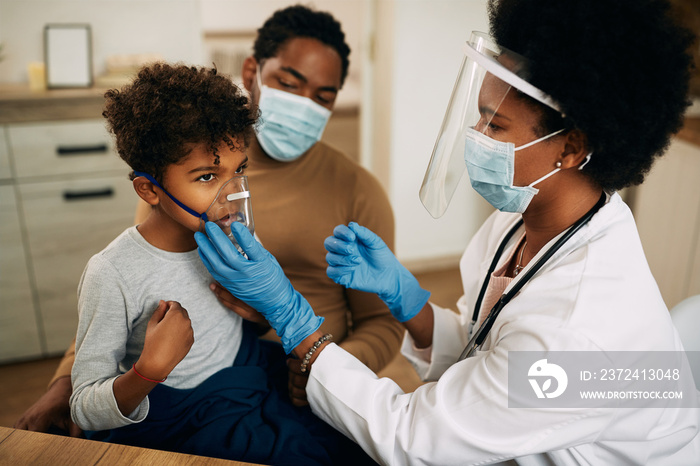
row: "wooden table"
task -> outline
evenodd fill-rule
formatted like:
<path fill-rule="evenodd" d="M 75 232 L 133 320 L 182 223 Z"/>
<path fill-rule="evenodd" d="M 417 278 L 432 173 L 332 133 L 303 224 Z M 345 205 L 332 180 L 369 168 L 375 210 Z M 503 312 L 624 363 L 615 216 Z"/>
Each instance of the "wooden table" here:
<path fill-rule="evenodd" d="M 46 90 L 36 92 L 30 91 L 26 84 L 8 84 L 0 83 L 0 124 L 17 123 L 26 123 L 39 121 L 100 118 L 104 105 L 104 94 L 107 88 L 69 89 Z"/>
<path fill-rule="evenodd" d="M 0 465 L 20 466 L 25 465 L 49 465 L 53 466 L 70 465 L 109 465 L 118 464 L 141 465 L 174 465 L 238 466 L 253 465 L 248 463 L 184 454 L 106 443 L 88 440 L 0 427 Z"/>

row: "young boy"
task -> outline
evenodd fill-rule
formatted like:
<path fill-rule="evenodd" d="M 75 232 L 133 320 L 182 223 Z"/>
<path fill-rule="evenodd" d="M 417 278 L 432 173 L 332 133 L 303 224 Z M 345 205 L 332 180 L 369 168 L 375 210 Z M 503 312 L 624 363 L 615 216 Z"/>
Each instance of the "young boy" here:
<path fill-rule="evenodd" d="M 249 461 L 279 464 L 330 464 L 335 453 L 351 458 L 346 449 L 356 447 L 306 410 L 293 407 L 286 394 L 287 378 L 282 349 L 275 343 L 261 342 L 238 315 L 221 305 L 209 288 L 212 278 L 198 256 L 193 233 L 201 228 L 201 218 L 225 182 L 244 173 L 247 161 L 245 150 L 253 133 L 254 113 L 248 100 L 230 80 L 209 69 L 157 64 L 142 69 L 132 84 L 106 93 L 105 117 L 116 138 L 118 154 L 130 165 L 135 192 L 154 208 L 142 224 L 129 228 L 89 261 L 79 285 L 79 324 L 76 341 L 76 358 L 72 373 L 73 394 L 70 400 L 72 418 L 90 438 L 133 445 Z"/>

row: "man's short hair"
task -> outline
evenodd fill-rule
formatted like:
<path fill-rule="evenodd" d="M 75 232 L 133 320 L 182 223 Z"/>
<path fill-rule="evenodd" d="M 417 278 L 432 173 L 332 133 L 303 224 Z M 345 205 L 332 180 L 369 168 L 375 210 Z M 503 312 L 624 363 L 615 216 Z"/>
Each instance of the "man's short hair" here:
<path fill-rule="evenodd" d="M 345 41 L 345 36 L 338 21 L 328 12 L 315 11 L 303 5 L 295 5 L 276 11 L 257 31 L 257 37 L 254 43 L 254 57 L 259 63 L 268 58 L 277 56 L 280 48 L 291 39 L 299 37 L 315 39 L 332 48 L 337 52 L 341 59 L 341 88 L 348 73 L 350 48 Z"/>

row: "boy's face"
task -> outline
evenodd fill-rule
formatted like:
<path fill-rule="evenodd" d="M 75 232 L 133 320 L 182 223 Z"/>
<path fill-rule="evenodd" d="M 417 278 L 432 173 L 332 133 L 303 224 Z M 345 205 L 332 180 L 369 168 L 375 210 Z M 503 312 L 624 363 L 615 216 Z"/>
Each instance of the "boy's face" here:
<path fill-rule="evenodd" d="M 260 95 L 260 90 L 256 82 L 256 72 L 260 70 L 262 84 L 277 89 L 310 99 L 329 110 L 333 109 L 338 92 L 341 86 L 342 64 L 339 54 L 331 47 L 316 39 L 299 37 L 291 39 L 282 46 L 276 56 L 268 58 L 258 64 L 252 56 L 245 62 L 243 72 L 244 84 L 251 93 L 253 103 L 258 104 Z"/>
<path fill-rule="evenodd" d="M 215 157 L 205 143 L 196 144 L 192 145 L 191 152 L 177 164 L 173 164 L 166 168 L 163 178 L 163 187 L 181 202 L 198 213 L 204 213 L 214 200 L 221 187 L 233 177 L 243 175 L 247 164 L 247 157 L 243 149 L 242 141 L 232 138 L 234 145 L 234 150 L 223 141 L 217 148 L 219 157 L 219 165 L 215 164 Z M 199 230 L 201 225 L 200 219 L 185 211 L 161 191 L 160 200 L 160 205 L 163 211 L 172 222 L 175 230 L 194 232 Z"/>

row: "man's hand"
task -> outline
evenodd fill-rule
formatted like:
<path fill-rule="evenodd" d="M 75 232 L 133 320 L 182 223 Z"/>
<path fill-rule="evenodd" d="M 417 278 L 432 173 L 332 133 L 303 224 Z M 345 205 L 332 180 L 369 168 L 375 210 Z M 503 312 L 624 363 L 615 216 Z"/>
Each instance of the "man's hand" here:
<path fill-rule="evenodd" d="M 52 425 L 68 432 L 71 437 L 83 437 L 82 430 L 72 421 L 70 411 L 69 401 L 72 390 L 70 376 L 58 378 L 50 387 L 30 408 L 29 407 L 15 423 L 13 427 L 17 429 L 39 432 L 46 432 Z"/>
<path fill-rule="evenodd" d="M 233 311 L 244 319 L 259 325 L 263 326 L 268 329 L 270 328 L 269 324 L 263 315 L 247 304 L 234 296 L 225 288 L 217 283 L 211 283 L 210 288 L 214 293 L 217 298 L 224 306 Z"/>
<path fill-rule="evenodd" d="M 287 365 L 289 369 L 289 374 L 288 387 L 289 395 L 293 405 L 298 406 L 305 406 L 309 404 L 307 400 L 306 387 L 308 380 L 308 373 L 301 373 L 301 362 L 299 359 L 289 358 L 287 361 Z"/>

